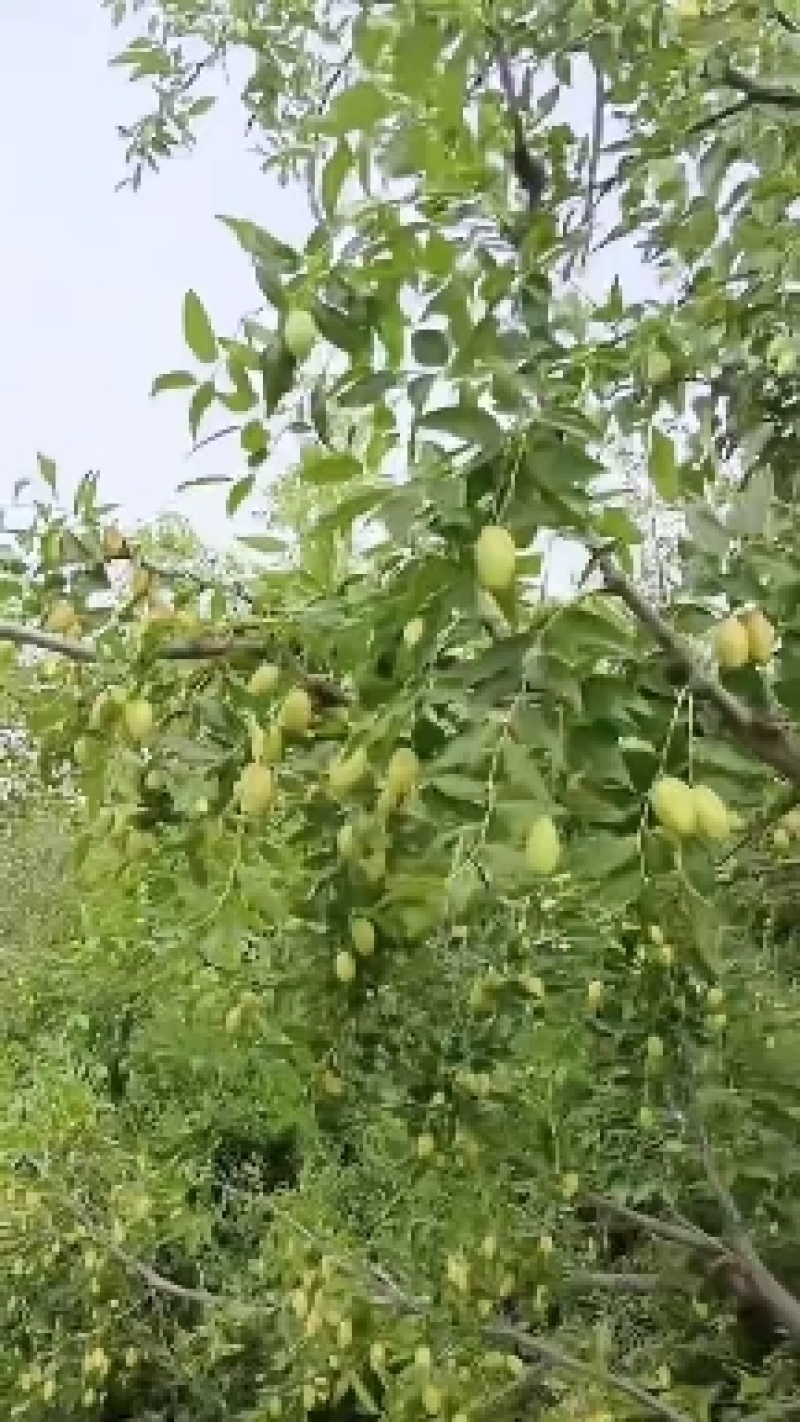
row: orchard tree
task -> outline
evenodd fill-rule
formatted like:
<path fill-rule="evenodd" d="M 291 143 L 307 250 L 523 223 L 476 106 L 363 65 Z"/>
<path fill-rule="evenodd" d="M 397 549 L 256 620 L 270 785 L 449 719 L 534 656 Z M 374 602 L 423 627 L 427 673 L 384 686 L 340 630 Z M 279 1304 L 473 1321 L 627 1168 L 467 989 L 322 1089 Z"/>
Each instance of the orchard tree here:
<path fill-rule="evenodd" d="M 269 487 L 278 440 L 298 439 L 297 465 L 236 567 L 220 567 L 181 537 L 154 542 L 120 526 L 94 476 L 64 505 L 54 463 L 42 457 L 32 511 L 5 556 L 3 640 L 16 648 L 21 728 L 38 755 L 39 795 L 74 832 L 58 935 L 42 935 L 4 983 L 0 1393 L 9 1416 L 262 1422 L 271 1417 L 430 1419 L 780 1417 L 797 1408 L 800 1301 L 798 946 L 793 910 L 800 787 L 799 550 L 792 492 L 760 444 L 718 404 L 724 372 L 791 374 L 796 353 L 787 292 L 796 263 L 796 29 L 792 13 L 710 3 L 547 6 L 412 3 L 354 6 L 165 3 L 133 8 L 142 27 L 121 58 L 156 86 L 156 109 L 127 135 L 134 181 L 192 135 L 214 95 L 200 89 L 234 47 L 253 63 L 243 95 L 248 124 L 279 173 L 304 173 L 320 217 L 301 251 L 241 214 L 222 219 L 253 265 L 265 309 L 226 336 L 189 283 L 183 309 L 187 368 L 157 376 L 155 393 L 185 391 L 195 441 L 218 414 L 229 431 L 231 514 Z M 645 451 L 658 505 L 682 532 L 680 591 L 657 598 L 641 578 L 641 533 L 611 455 L 622 439 Z M 633 303 L 618 284 L 592 298 L 568 284 L 594 245 L 630 235 L 671 285 Z M 573 599 L 542 596 L 542 545 L 553 537 L 581 550 L 583 578 Z M 597 99 L 589 136 L 558 120 L 558 100 L 588 63 Z"/>

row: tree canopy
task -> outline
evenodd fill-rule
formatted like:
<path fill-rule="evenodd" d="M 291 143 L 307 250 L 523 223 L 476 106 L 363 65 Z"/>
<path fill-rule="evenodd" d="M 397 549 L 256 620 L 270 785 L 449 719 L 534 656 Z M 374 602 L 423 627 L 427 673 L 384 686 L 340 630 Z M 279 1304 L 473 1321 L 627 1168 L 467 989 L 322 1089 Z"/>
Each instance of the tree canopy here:
<path fill-rule="evenodd" d="M 354 5 L 225 0 L 113 1 L 124 63 L 147 90 L 143 118 L 124 133 L 132 185 L 196 140 L 227 66 L 245 70 L 241 116 L 268 169 L 307 186 L 313 222 L 301 249 L 241 213 L 221 217 L 253 273 L 262 309 L 225 335 L 186 274 L 185 369 L 154 375 L 154 397 L 185 400 L 191 440 L 221 439 L 229 513 L 268 505 L 230 558 L 212 558 L 181 525 L 129 530 L 91 474 L 67 503 L 49 455 L 9 509 L 1 594 L 7 741 L 0 1076 L 0 1395 L 8 1417 L 178 1422 L 363 1419 L 783 1418 L 800 1406 L 797 841 L 800 834 L 800 561 L 793 473 L 799 11 L 711 0 L 530 6 L 481 0 Z M 599 250 L 642 264 L 649 294 L 591 281 Z M 567 550 L 579 560 L 577 588 L 554 597 L 545 574 Z M 656 577 L 661 531 L 675 544 L 668 577 Z M 287 439 L 298 450 L 288 476 L 274 471 Z"/>

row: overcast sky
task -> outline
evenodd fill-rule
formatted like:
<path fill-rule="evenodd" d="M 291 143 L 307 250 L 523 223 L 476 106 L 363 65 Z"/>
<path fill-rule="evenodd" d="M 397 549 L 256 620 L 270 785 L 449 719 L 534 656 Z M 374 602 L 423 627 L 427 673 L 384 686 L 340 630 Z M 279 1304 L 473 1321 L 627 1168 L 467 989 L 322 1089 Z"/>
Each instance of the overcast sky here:
<path fill-rule="evenodd" d="M 229 331 L 258 298 L 248 264 L 214 214 L 249 216 L 289 240 L 301 240 L 309 221 L 303 192 L 283 190 L 262 173 L 246 146 L 235 88 L 202 122 L 198 146 L 190 156 L 172 159 L 135 194 L 114 189 L 126 170 L 117 126 L 144 111 L 147 85 L 131 85 L 122 68 L 109 68 L 108 59 L 122 44 L 99 0 L 1 0 L 0 11 L 0 189 L 3 195 L 0 228 L 0 286 L 4 337 L 0 373 L 3 425 L 0 503 L 7 501 L 15 481 L 35 471 L 37 450 L 55 459 L 66 487 L 71 488 L 88 468 L 100 470 L 103 489 L 122 505 L 124 520 L 135 522 L 171 508 L 181 508 L 206 538 L 222 537 L 222 493 L 206 490 L 176 497 L 178 483 L 197 474 L 231 473 L 235 442 L 219 443 L 188 460 L 187 398 L 183 392 L 148 398 L 154 374 L 188 364 L 181 333 L 181 304 L 187 287 L 200 293 L 217 328 Z M 619 257 L 603 257 L 601 272 L 610 277 Z"/>

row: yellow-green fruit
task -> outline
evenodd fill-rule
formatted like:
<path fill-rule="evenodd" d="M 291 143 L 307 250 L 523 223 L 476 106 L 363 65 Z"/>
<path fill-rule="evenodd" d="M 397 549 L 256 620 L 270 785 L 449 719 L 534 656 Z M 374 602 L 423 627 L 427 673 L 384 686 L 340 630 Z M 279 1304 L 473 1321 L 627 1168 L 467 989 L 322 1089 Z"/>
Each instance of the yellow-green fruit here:
<path fill-rule="evenodd" d="M 662 1060 L 664 1053 L 664 1048 L 663 1043 L 660 1037 L 656 1035 L 650 1035 L 647 1040 L 647 1058 L 652 1063 L 656 1063 Z"/>
<path fill-rule="evenodd" d="M 369 766 L 368 756 L 364 747 L 360 747 L 348 757 L 336 759 L 330 766 L 328 772 L 328 783 L 333 794 L 337 796 L 345 796 L 357 786 L 367 773 Z"/>
<path fill-rule="evenodd" d="M 286 347 L 297 360 L 305 360 L 311 352 L 318 338 L 318 328 L 316 322 L 310 312 L 297 308 L 288 313 L 284 327 L 283 336 Z"/>
<path fill-rule="evenodd" d="M 362 862 L 362 870 L 369 883 L 376 884 L 382 879 L 386 871 L 386 857 L 384 849 L 377 849 Z"/>
<path fill-rule="evenodd" d="M 243 813 L 247 815 L 257 815 L 266 811 L 274 800 L 274 783 L 272 773 L 268 766 L 259 762 L 252 762 L 242 770 L 238 784 L 238 800 Z"/>
<path fill-rule="evenodd" d="M 236 1032 L 240 1029 L 242 1021 L 241 1008 L 237 1005 L 230 1009 L 226 1015 L 225 1022 L 225 1028 L 227 1032 L 232 1034 Z"/>
<path fill-rule="evenodd" d="M 337 847 L 340 855 L 344 860 L 349 860 L 355 857 L 357 849 L 356 835 L 353 827 L 350 823 L 342 825 L 337 834 Z"/>
<path fill-rule="evenodd" d="M 343 1094 L 344 1086 L 342 1079 L 336 1072 L 329 1068 L 323 1073 L 322 1080 L 322 1085 L 326 1094 L 332 1097 L 337 1098 Z"/>
<path fill-rule="evenodd" d="M 280 760 L 283 749 L 283 738 L 279 725 L 272 724 L 264 733 L 261 743 L 261 753 L 259 758 L 268 764 L 273 764 Z"/>
<path fill-rule="evenodd" d="M 248 686 L 249 691 L 254 697 L 268 694 L 275 690 L 280 678 L 280 668 L 273 664 L 263 664 L 256 669 L 250 678 Z"/>
<path fill-rule="evenodd" d="M 148 740 L 154 727 L 154 713 L 150 702 L 143 698 L 139 698 L 129 702 L 125 705 L 123 718 L 126 730 L 130 738 L 137 743 L 142 743 Z"/>
<path fill-rule="evenodd" d="M 416 1150 L 417 1155 L 420 1160 L 428 1160 L 432 1158 L 435 1153 L 436 1144 L 433 1135 L 426 1131 L 417 1137 Z"/>
<path fill-rule="evenodd" d="M 646 378 L 649 384 L 656 385 L 667 379 L 671 372 L 671 362 L 667 354 L 656 347 L 647 353 L 645 368 Z"/>
<path fill-rule="evenodd" d="M 425 624 L 423 619 L 416 618 L 409 621 L 404 628 L 403 633 L 403 639 L 405 644 L 409 649 L 413 649 L 423 637 L 425 630 Z"/>
<path fill-rule="evenodd" d="M 387 769 L 386 788 L 390 795 L 401 798 L 411 793 L 417 782 L 419 774 L 419 761 L 414 751 L 407 747 L 400 747 L 393 753 Z"/>
<path fill-rule="evenodd" d="M 73 604 L 67 600 L 61 600 L 54 605 L 47 618 L 46 629 L 58 635 L 65 635 L 74 630 L 77 618 Z"/>
<path fill-rule="evenodd" d="M 710 1008 L 715 1010 L 721 1007 L 725 998 L 724 990 L 717 985 L 708 989 L 707 996 L 707 1001 Z"/>
<path fill-rule="evenodd" d="M 132 579 L 131 588 L 132 595 L 134 599 L 139 599 L 145 596 L 149 592 L 154 581 L 148 569 L 139 567 L 135 571 Z"/>
<path fill-rule="evenodd" d="M 382 1342 L 378 1341 L 371 1344 L 369 1354 L 371 1366 L 377 1371 L 381 1371 L 385 1367 L 386 1361 L 386 1347 Z"/>
<path fill-rule="evenodd" d="M 744 666 L 750 658 L 750 648 L 747 630 L 743 622 L 735 616 L 727 617 L 716 629 L 714 636 L 714 648 L 718 665 L 725 670 L 735 670 Z"/>
<path fill-rule="evenodd" d="M 441 1413 L 444 1401 L 442 1392 L 439 1388 L 432 1384 L 427 1384 L 423 1390 L 422 1397 L 422 1401 L 425 1412 L 430 1416 L 437 1416 Z"/>
<path fill-rule="evenodd" d="M 673 777 L 663 777 L 655 783 L 651 792 L 651 801 L 655 815 L 661 825 L 681 839 L 694 834 L 696 829 L 696 813 L 694 796 L 691 788 L 683 782 Z"/>
<path fill-rule="evenodd" d="M 362 956 L 370 956 L 374 952 L 375 942 L 375 930 L 370 920 L 362 917 L 352 919 L 351 928 L 351 935 L 355 951 Z"/>
<path fill-rule="evenodd" d="M 752 662 L 758 665 L 766 665 L 771 660 L 775 645 L 775 632 L 771 623 L 761 611 L 755 611 L 746 613 L 742 618 L 745 628 L 749 651 L 749 656 Z"/>
<path fill-rule="evenodd" d="M 340 983 L 347 984 L 352 983 L 356 976 L 357 966 L 355 958 L 348 951 L 344 950 L 337 954 L 334 965 L 335 974 Z"/>
<path fill-rule="evenodd" d="M 106 558 L 117 558 L 124 554 L 126 550 L 126 541 L 124 536 L 120 530 L 115 526 L 109 526 L 104 530 L 103 537 L 103 551 Z"/>
<path fill-rule="evenodd" d="M 587 991 L 587 1003 L 590 1009 L 597 1009 L 602 1003 L 605 992 L 605 988 L 603 982 L 599 980 L 593 980 L 588 984 Z"/>
<path fill-rule="evenodd" d="M 556 825 L 549 816 L 541 816 L 530 828 L 525 847 L 525 859 L 532 872 L 541 876 L 551 875 L 557 867 L 560 857 L 560 843 Z"/>
<path fill-rule="evenodd" d="M 475 557 L 478 580 L 482 587 L 492 592 L 501 592 L 510 588 L 514 581 L 516 569 L 516 548 L 513 538 L 506 529 L 498 526 L 487 526 L 481 532 L 475 546 Z"/>
<path fill-rule="evenodd" d="M 774 829 L 772 837 L 773 844 L 776 849 L 783 851 L 789 848 L 791 842 L 789 832 L 780 825 Z"/>
<path fill-rule="evenodd" d="M 281 712 L 281 721 L 285 730 L 292 734 L 301 735 L 306 733 L 311 723 L 313 715 L 313 707 L 310 696 L 304 688 L 296 687 L 289 692 L 284 701 Z"/>
<path fill-rule="evenodd" d="M 727 807 L 719 795 L 707 786 L 697 785 L 691 790 L 694 808 L 697 834 L 708 839 L 715 840 L 727 837 L 731 830 L 730 817 Z"/>

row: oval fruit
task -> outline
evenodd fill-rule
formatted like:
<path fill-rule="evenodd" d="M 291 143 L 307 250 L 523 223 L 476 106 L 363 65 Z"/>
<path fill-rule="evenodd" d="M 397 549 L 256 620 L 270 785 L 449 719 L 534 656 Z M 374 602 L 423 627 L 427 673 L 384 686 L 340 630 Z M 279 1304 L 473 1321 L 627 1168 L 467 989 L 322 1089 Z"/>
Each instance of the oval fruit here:
<path fill-rule="evenodd" d="M 702 837 L 713 840 L 725 838 L 730 832 L 731 828 L 729 811 L 721 797 L 708 787 L 703 785 L 696 785 L 691 791 L 695 814 L 696 832 Z"/>
<path fill-rule="evenodd" d="M 154 724 L 154 715 L 152 706 L 146 699 L 140 698 L 129 702 L 125 705 L 123 718 L 126 730 L 131 739 L 138 743 L 143 743 L 148 739 L 152 732 Z"/>
<path fill-rule="evenodd" d="M 337 836 L 337 845 L 338 851 L 341 857 L 346 860 L 354 858 L 357 850 L 355 830 L 351 824 L 347 823 L 340 827 Z"/>
<path fill-rule="evenodd" d="M 605 991 L 604 983 L 599 980 L 592 980 L 587 987 L 587 1003 L 590 1009 L 597 1009 L 602 1003 L 604 997 Z"/>
<path fill-rule="evenodd" d="M 419 774 L 419 761 L 414 751 L 407 747 L 399 747 L 391 757 L 387 770 L 386 788 L 390 794 L 398 798 L 403 798 L 413 790 L 417 782 Z"/>
<path fill-rule="evenodd" d="M 281 721 L 284 729 L 293 734 L 300 735 L 304 734 L 308 731 L 313 715 L 313 706 L 308 692 L 303 687 L 296 687 L 289 692 L 285 698 L 281 712 Z"/>
<path fill-rule="evenodd" d="M 361 781 L 367 772 L 369 763 L 366 751 L 363 747 L 359 747 L 350 756 L 337 759 L 330 766 L 328 772 L 328 783 L 333 794 L 337 796 L 345 796 Z"/>
<path fill-rule="evenodd" d="M 357 968 L 356 961 L 352 954 L 345 950 L 341 950 L 336 956 L 334 964 L 335 975 L 340 983 L 345 984 L 349 984 L 353 982 L 356 976 Z"/>
<path fill-rule="evenodd" d="M 57 601 L 51 610 L 47 618 L 46 629 L 58 635 L 66 635 L 74 630 L 77 622 L 77 616 L 73 605 L 68 599 Z"/>
<path fill-rule="evenodd" d="M 552 819 L 548 816 L 542 816 L 532 826 L 528 834 L 525 849 L 525 856 L 528 867 L 537 875 L 546 876 L 552 874 L 556 869 L 560 856 L 560 843 L 557 829 Z"/>
<path fill-rule="evenodd" d="M 660 824 L 679 838 L 685 838 L 694 834 L 696 829 L 696 813 L 694 796 L 690 787 L 675 777 L 662 777 L 653 787 L 650 798 L 655 815 Z"/>
<path fill-rule="evenodd" d="M 501 592 L 510 588 L 514 581 L 516 569 L 516 548 L 513 538 L 505 528 L 498 526 L 486 526 L 481 532 L 475 546 L 475 557 L 478 580 L 482 587 L 492 592 Z"/>
<path fill-rule="evenodd" d="M 424 619 L 416 618 L 409 621 L 404 628 L 403 633 L 403 639 L 407 648 L 412 649 L 417 645 L 424 635 L 425 629 Z"/>
<path fill-rule="evenodd" d="M 732 616 L 727 618 L 716 628 L 714 636 L 714 648 L 718 665 L 725 670 L 735 670 L 745 666 L 750 657 L 750 649 L 748 633 L 744 624 L 738 617 Z"/>
<path fill-rule="evenodd" d="M 126 551 L 126 540 L 121 531 L 115 526 L 108 526 L 103 532 L 103 548 L 104 556 L 108 559 L 115 559 L 124 555 Z"/>
<path fill-rule="evenodd" d="M 356 917 L 351 924 L 351 936 L 356 952 L 362 956 L 369 956 L 374 952 L 375 942 L 375 930 L 370 920 L 362 917 Z"/>
<path fill-rule="evenodd" d="M 275 690 L 280 678 L 280 668 L 273 664 L 263 664 L 253 672 L 248 685 L 249 692 L 255 696 L 259 696 L 268 694 Z"/>
<path fill-rule="evenodd" d="M 672 366 L 669 357 L 661 349 L 655 348 L 647 353 L 645 369 L 646 379 L 650 385 L 656 385 L 667 379 L 671 373 Z"/>
<path fill-rule="evenodd" d="M 760 611 L 746 613 L 742 620 L 745 628 L 749 651 L 750 660 L 757 665 L 767 665 L 771 659 L 774 651 L 776 637 L 774 628 L 768 618 Z"/>
<path fill-rule="evenodd" d="M 298 307 L 288 313 L 285 322 L 283 336 L 286 347 L 297 360 L 302 361 L 309 356 L 318 338 L 318 328 L 315 320 L 311 313 Z"/>
<path fill-rule="evenodd" d="M 272 773 L 268 766 L 258 762 L 252 762 L 242 770 L 238 784 L 238 799 L 242 812 L 247 815 L 257 815 L 265 812 L 274 800 L 274 783 Z"/>

